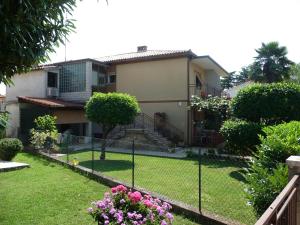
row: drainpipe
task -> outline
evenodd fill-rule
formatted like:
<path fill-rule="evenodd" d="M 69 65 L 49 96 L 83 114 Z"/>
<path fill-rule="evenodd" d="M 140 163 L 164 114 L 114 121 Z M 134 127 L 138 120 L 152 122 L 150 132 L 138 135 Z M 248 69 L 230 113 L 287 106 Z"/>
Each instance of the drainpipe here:
<path fill-rule="evenodd" d="M 191 58 L 192 57 L 188 56 L 187 65 L 187 104 L 188 108 L 187 113 L 187 144 L 190 145 L 190 132 L 191 134 L 190 129 L 190 112 L 189 108 L 190 104 L 190 91 L 189 87 L 190 79 L 190 64 Z"/>

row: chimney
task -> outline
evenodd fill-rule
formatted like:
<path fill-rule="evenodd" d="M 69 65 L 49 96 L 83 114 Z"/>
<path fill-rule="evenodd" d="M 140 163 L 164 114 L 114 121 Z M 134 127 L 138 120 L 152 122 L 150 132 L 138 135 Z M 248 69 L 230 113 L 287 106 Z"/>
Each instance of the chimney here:
<path fill-rule="evenodd" d="M 143 52 L 147 51 L 147 46 L 138 46 L 137 48 L 137 52 Z"/>

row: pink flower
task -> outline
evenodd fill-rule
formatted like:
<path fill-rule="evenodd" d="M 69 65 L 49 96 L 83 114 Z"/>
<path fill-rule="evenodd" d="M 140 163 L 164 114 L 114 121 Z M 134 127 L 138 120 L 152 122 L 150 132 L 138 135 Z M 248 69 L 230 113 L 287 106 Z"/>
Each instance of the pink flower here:
<path fill-rule="evenodd" d="M 127 191 L 127 188 L 126 187 L 122 185 L 118 185 L 116 188 L 118 192 L 123 192 L 123 193 Z"/>
<path fill-rule="evenodd" d="M 142 196 L 140 192 L 136 191 L 132 193 L 133 192 L 130 192 L 128 194 L 128 198 L 134 203 L 135 203 L 139 202 L 142 198 Z"/>
<path fill-rule="evenodd" d="M 143 201 L 144 205 L 145 205 L 149 208 L 151 208 L 153 205 L 151 201 L 149 200 L 145 200 Z"/>

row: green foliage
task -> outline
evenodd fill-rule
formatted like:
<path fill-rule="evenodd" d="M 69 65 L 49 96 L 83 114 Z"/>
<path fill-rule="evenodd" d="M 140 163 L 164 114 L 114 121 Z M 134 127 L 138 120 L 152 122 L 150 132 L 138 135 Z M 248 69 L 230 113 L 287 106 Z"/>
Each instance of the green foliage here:
<path fill-rule="evenodd" d="M 101 159 L 105 159 L 105 155 L 106 139 L 109 133 L 118 125 L 124 125 L 132 123 L 140 110 L 136 98 L 127 94 L 119 93 L 106 93 L 108 94 L 100 93 L 95 93 L 89 100 L 86 105 L 85 108 L 86 115 L 89 120 L 103 126 L 102 127 L 103 133 L 102 151 Z"/>
<path fill-rule="evenodd" d="M 228 76 L 223 77 L 222 76 L 220 81 L 221 83 L 221 87 L 224 89 L 228 89 L 232 87 L 233 87 L 234 75 L 235 72 L 230 72 Z"/>
<path fill-rule="evenodd" d="M 5 133 L 6 129 L 8 126 L 8 122 L 9 118 L 8 113 L 0 113 L 0 138 L 4 138 L 5 137 Z"/>
<path fill-rule="evenodd" d="M 231 106 L 232 112 L 235 117 L 255 122 L 264 122 L 270 124 L 278 123 L 283 121 L 300 120 L 300 85 L 295 84 L 291 83 L 274 83 L 272 84 L 255 84 L 240 90 L 235 98 L 233 98 Z"/>
<path fill-rule="evenodd" d="M 292 122 L 280 124 L 278 125 L 265 127 L 263 130 L 266 136 L 261 136 L 261 144 L 258 150 L 258 160 L 264 167 L 269 168 L 273 168 L 279 163 L 284 163 L 287 158 L 292 155 L 296 155 L 300 154 L 300 121 L 292 121 Z"/>
<path fill-rule="evenodd" d="M 266 135 L 265 137 L 261 136 L 261 144 L 258 148 L 257 158 L 254 161 L 250 171 L 247 177 L 248 183 L 248 197 L 254 208 L 258 214 L 263 213 L 274 200 L 288 182 L 287 167 L 284 165 L 287 158 L 292 155 L 298 155 L 300 152 L 299 138 L 300 138 L 300 121 L 293 121 L 291 122 L 263 128 L 263 130 Z"/>
<path fill-rule="evenodd" d="M 279 42 L 272 42 L 265 44 L 263 42 L 261 48 L 256 49 L 257 55 L 254 62 L 252 66 L 252 71 L 250 79 L 259 82 L 265 82 L 269 83 L 276 82 L 280 82 L 289 77 L 289 71 L 292 64 L 293 66 L 293 62 L 288 59 L 286 55 L 287 55 L 287 48 L 283 46 L 279 46 Z"/>
<path fill-rule="evenodd" d="M 209 97 L 205 99 L 195 96 L 193 96 L 191 100 L 191 106 L 200 111 L 204 111 L 205 115 L 205 123 L 210 125 L 211 126 L 205 128 L 209 129 L 207 128 L 218 130 L 225 119 L 226 120 L 229 116 L 229 111 L 230 101 L 227 99 L 223 97 L 213 96 L 215 97 Z"/>
<path fill-rule="evenodd" d="M 269 170 L 257 164 L 253 164 L 251 173 L 247 177 L 249 188 L 247 189 L 248 195 L 247 195 L 250 203 L 254 208 L 258 215 L 261 215 L 270 205 L 286 185 L 288 181 L 288 173 L 287 166 L 283 164 L 280 164 L 270 172 Z"/>
<path fill-rule="evenodd" d="M 134 120 L 136 115 L 140 110 L 136 98 L 127 94 L 119 93 L 110 93 L 106 94 L 100 93 L 95 93 L 88 101 L 85 107 L 86 115 L 88 119 L 98 124 L 106 125 L 109 127 L 114 127 L 117 125 L 123 125 L 130 124 Z"/>
<path fill-rule="evenodd" d="M 55 116 L 47 115 L 43 115 L 45 116 L 41 116 L 37 117 L 34 121 L 35 124 L 35 128 L 39 131 L 48 131 L 50 132 L 55 131 L 57 130 L 56 125 L 56 118 Z"/>
<path fill-rule="evenodd" d="M 31 129 L 30 134 L 30 142 L 35 149 L 41 149 L 56 150 L 57 139 L 58 137 L 58 133 L 56 125 L 56 117 L 49 115 L 44 115 L 46 116 L 41 116 L 37 117 L 34 121 L 35 125 L 35 128 Z"/>
<path fill-rule="evenodd" d="M 289 73 L 290 81 L 300 84 L 300 63 L 292 65 L 290 70 Z"/>
<path fill-rule="evenodd" d="M 70 16 L 76 4 L 76 0 L 57 0 L 53 1 L 43 0 L 5 0 L 0 2 L 0 47 L 0 82 L 4 82 L 6 84 L 12 84 L 10 79 L 14 74 L 26 72 L 33 66 L 47 61 L 49 53 L 54 52 L 54 50 L 59 44 L 64 43 L 65 37 L 67 35 L 74 30 L 73 20 L 65 18 L 68 13 Z"/>
<path fill-rule="evenodd" d="M 220 132 L 223 136 L 225 140 L 226 144 L 226 148 L 232 153 L 244 155 L 248 155 L 252 153 L 256 150 L 256 145 L 260 144 L 259 135 L 263 134 L 261 125 L 257 124 L 258 123 L 249 122 L 241 120 L 228 120 L 226 121 L 225 121 L 220 130 Z"/>
<path fill-rule="evenodd" d="M 0 158 L 1 160 L 10 161 L 17 155 L 17 153 L 23 150 L 23 146 L 22 142 L 18 139 L 14 138 L 4 138 L 0 140 Z"/>

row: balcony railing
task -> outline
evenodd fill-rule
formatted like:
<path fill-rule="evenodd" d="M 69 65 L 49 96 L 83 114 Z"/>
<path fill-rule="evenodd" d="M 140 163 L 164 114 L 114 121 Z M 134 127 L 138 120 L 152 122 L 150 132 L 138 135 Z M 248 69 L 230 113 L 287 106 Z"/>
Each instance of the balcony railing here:
<path fill-rule="evenodd" d="M 214 87 L 208 86 L 210 85 L 206 85 L 196 86 L 195 84 L 191 84 L 189 85 L 190 91 L 190 96 L 195 95 L 195 96 L 204 97 L 204 98 L 210 95 L 213 96 L 221 96 L 222 92 L 222 90 Z"/>
<path fill-rule="evenodd" d="M 256 225 L 297 225 L 297 195 L 298 189 L 299 175 L 294 175 L 287 185 L 270 206 L 261 217 L 255 224 Z"/>
<path fill-rule="evenodd" d="M 103 93 L 116 92 L 116 83 L 110 83 L 112 84 L 108 84 L 101 86 L 97 85 L 93 85 L 92 88 L 92 92 L 101 92 Z"/>

